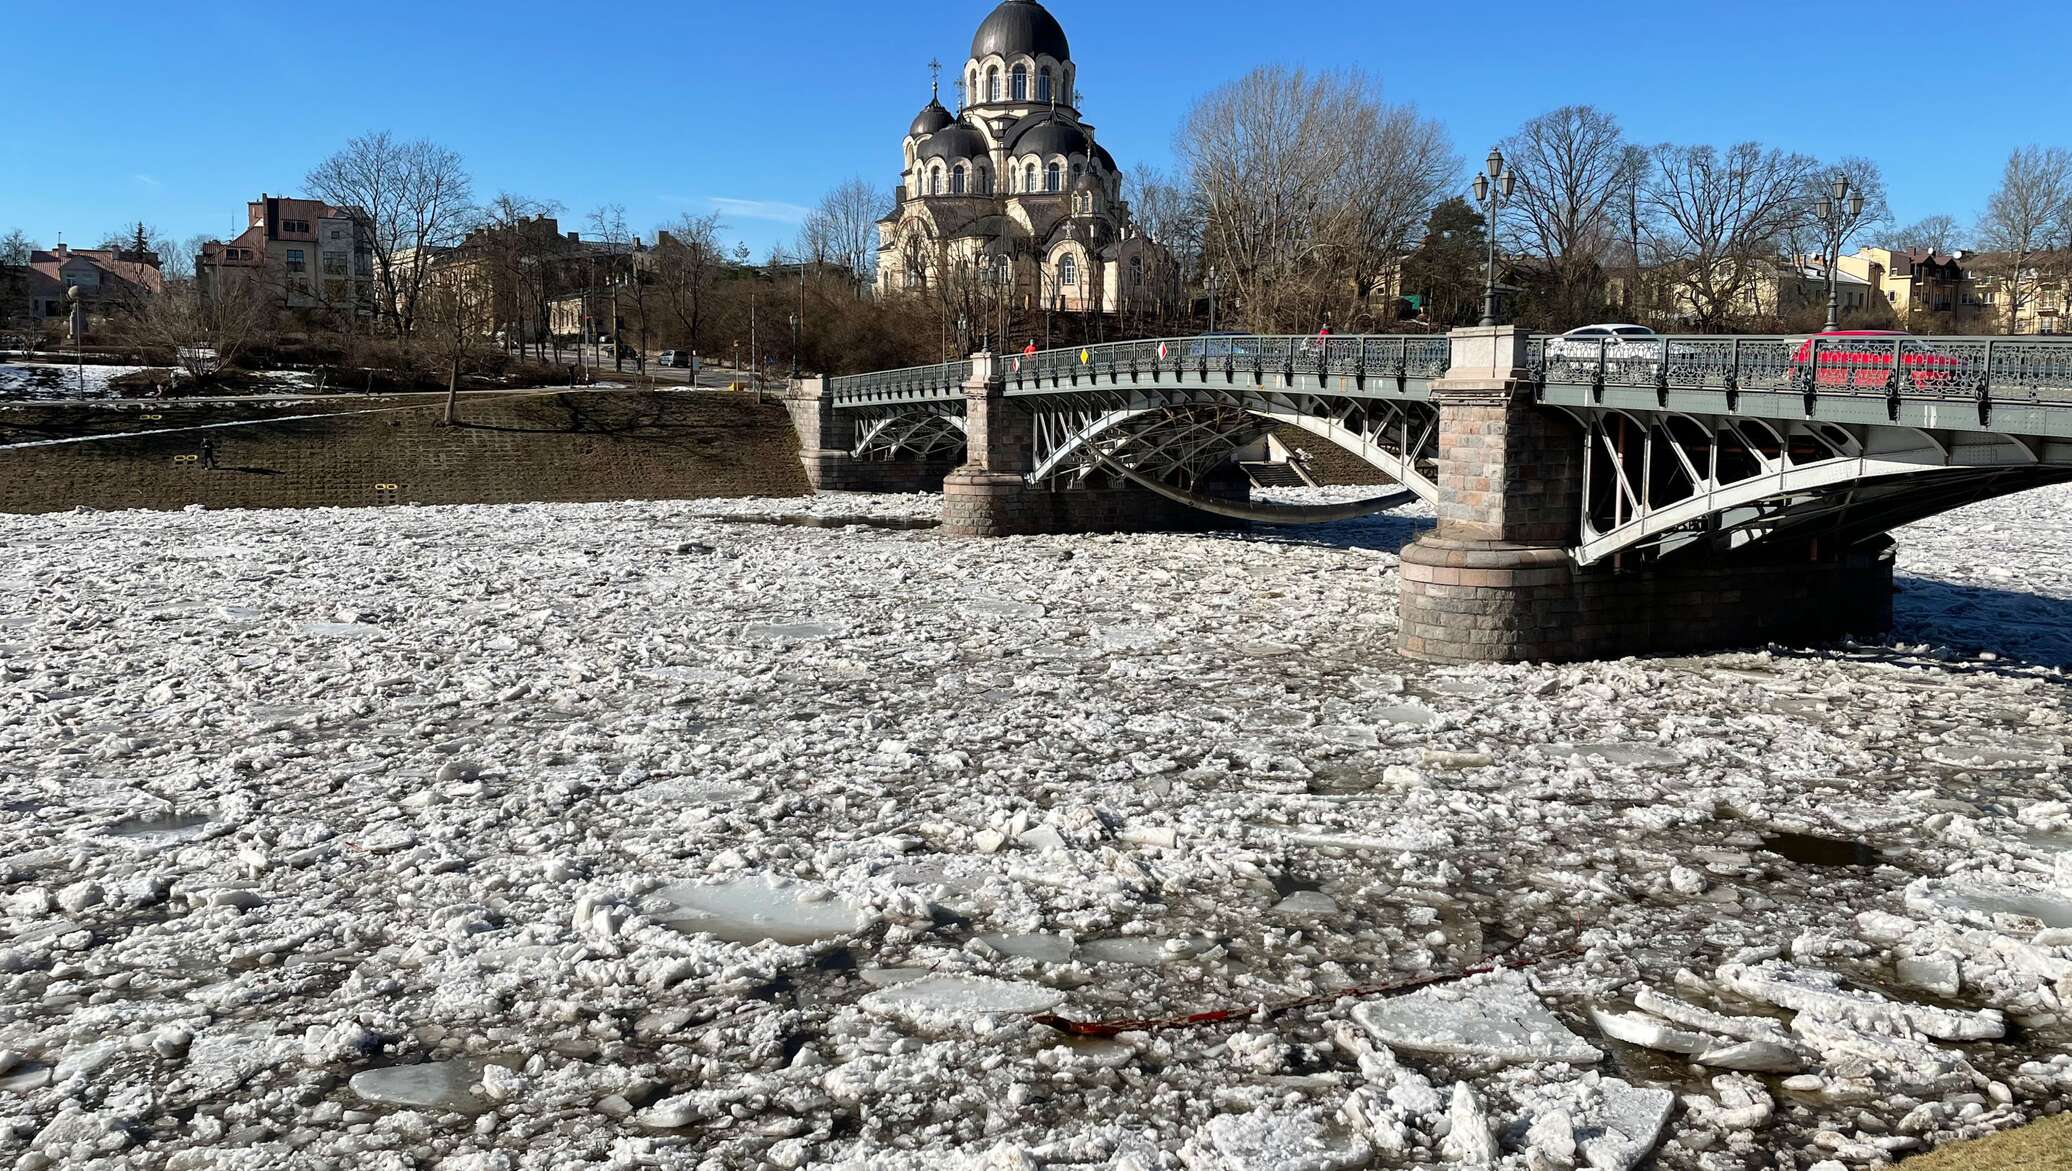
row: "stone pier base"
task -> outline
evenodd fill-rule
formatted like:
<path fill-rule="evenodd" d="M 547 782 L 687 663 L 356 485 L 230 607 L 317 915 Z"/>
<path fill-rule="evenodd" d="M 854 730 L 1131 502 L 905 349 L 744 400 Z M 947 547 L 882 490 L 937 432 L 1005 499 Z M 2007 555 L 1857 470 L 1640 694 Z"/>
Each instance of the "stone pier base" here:
<path fill-rule="evenodd" d="M 1610 564 L 1579 568 L 1562 549 L 1426 537 L 1403 550 L 1400 588 L 1400 647 L 1412 657 L 1439 662 L 1558 662 L 1761 645 L 1773 641 L 1809 643 L 1849 636 L 1874 637 L 1887 632 L 1892 622 L 1893 566 L 1891 548 L 1816 561 L 1808 549 L 1749 561 L 1726 558 L 1693 560 L 1615 572 Z"/>
<path fill-rule="evenodd" d="M 931 461 L 909 460 L 859 460 L 846 450 L 801 451 L 800 459 L 808 478 L 817 492 L 932 493 L 941 491 L 946 477 L 957 465 L 953 459 Z"/>
<path fill-rule="evenodd" d="M 983 473 L 961 468 L 944 480 L 943 532 L 948 535 L 986 538 L 1067 533 L 1158 532 L 1200 532 L 1241 527 L 1243 523 L 1230 521 L 1177 503 L 1135 486 L 1088 487 L 1054 490 L 1030 486 L 1022 476 Z"/>

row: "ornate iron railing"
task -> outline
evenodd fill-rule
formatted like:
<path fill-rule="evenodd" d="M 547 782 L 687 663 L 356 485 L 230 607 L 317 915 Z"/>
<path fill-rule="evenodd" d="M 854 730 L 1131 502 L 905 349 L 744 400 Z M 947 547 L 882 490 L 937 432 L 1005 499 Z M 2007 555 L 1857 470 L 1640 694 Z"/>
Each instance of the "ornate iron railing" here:
<path fill-rule="evenodd" d="M 959 391 L 971 376 L 973 365 L 969 359 L 945 363 L 832 378 L 828 380 L 828 394 L 838 403 L 851 405 L 898 401 L 929 393 Z"/>
<path fill-rule="evenodd" d="M 1976 402 L 1984 413 L 1994 404 L 2072 403 L 2072 339 L 1881 336 L 1845 337 L 1672 336 L 1651 338 L 1534 338 L 1530 350 L 1531 375 L 1538 385 L 1589 386 L 1600 396 L 1606 387 L 1654 388 L 1666 402 L 1670 390 L 1720 390 L 1732 397 L 1745 390 L 1804 394 L 1810 398 L 1833 394 L 1884 397 L 1893 403 L 1922 398 Z"/>
<path fill-rule="evenodd" d="M 1213 335 L 1140 340 L 1044 350 L 1007 357 L 1003 376 L 1012 387 L 1063 387 L 1093 382 L 1160 381 L 1164 379 L 1263 383 L 1272 378 L 1287 386 L 1296 378 L 1365 378 L 1428 379 L 1442 375 L 1450 363 L 1450 343 L 1445 336 L 1388 336 Z"/>

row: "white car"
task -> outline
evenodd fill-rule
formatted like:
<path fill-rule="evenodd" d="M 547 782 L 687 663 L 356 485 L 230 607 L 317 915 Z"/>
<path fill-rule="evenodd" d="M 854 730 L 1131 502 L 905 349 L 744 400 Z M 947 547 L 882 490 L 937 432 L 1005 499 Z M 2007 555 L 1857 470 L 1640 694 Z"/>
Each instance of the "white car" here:
<path fill-rule="evenodd" d="M 1601 354 L 1611 361 L 1645 358 L 1659 359 L 1663 350 L 1656 342 L 1661 336 L 1648 327 L 1628 324 L 1594 324 L 1574 329 L 1546 343 L 1547 361 L 1584 361 L 1595 363 Z"/>

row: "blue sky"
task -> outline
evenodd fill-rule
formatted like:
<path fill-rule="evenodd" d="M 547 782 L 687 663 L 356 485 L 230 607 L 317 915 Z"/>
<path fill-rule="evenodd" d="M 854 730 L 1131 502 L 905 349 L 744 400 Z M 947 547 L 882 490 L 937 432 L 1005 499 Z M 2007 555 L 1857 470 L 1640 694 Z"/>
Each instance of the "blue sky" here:
<path fill-rule="evenodd" d="M 889 191 L 896 182 L 900 136 L 928 93 L 927 61 L 939 56 L 953 78 L 989 0 L 863 5 L 815 0 L 617 0 L 608 6 L 505 0 L 367 0 L 317 9 L 244 0 L 111 0 L 98 4 L 23 3 L 9 21 L 11 52 L 36 96 L 16 122 L 15 147 L 0 174 L 0 227 L 86 244 L 137 218 L 173 237 L 238 231 L 246 199 L 297 192 L 308 169 L 354 133 L 375 128 L 435 139 L 463 153 L 483 196 L 502 190 L 562 204 L 570 227 L 602 203 L 620 203 L 640 231 L 687 212 L 725 211 L 733 235 L 759 250 L 793 235 L 800 210 L 841 179 L 860 175 Z M 1881 0 L 1877 5 L 1713 1 L 1426 4 L 1339 0 L 1268 6 L 1245 0 L 1049 0 L 1072 39 L 1088 116 L 1122 164 L 1169 165 L 1173 132 L 1195 96 L 1262 63 L 1364 67 L 1381 78 L 1388 95 L 1444 122 L 1459 153 L 1473 159 L 1526 118 L 1566 103 L 1592 103 L 1616 114 L 1636 140 L 1725 143 L 1750 138 L 1827 158 L 1862 153 L 1882 162 L 1901 222 L 1940 212 L 1972 221 L 2014 145 L 2072 141 L 2054 97 L 2056 63 L 2072 58 L 2072 27 L 2059 0 Z"/>

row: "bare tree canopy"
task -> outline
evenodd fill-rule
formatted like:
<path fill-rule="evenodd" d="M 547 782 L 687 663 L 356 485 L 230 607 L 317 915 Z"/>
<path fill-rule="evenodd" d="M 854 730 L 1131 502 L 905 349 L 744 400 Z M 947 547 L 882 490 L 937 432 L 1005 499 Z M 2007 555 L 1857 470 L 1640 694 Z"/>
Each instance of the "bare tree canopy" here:
<path fill-rule="evenodd" d="M 1278 67 L 1260 69 L 1212 92 L 1195 105 L 1184 123 L 1175 148 L 1201 205 L 1203 262 L 1219 268 L 1219 282 L 1232 292 L 1234 315 L 1259 330 L 1309 329 L 1324 321 L 1348 322 L 1370 312 L 1369 297 L 1403 255 L 1458 168 L 1441 127 L 1408 107 L 1385 104 L 1371 78 L 1357 72 L 1318 74 Z"/>
<path fill-rule="evenodd" d="M 399 341 L 409 339 L 430 268 L 439 251 L 459 245 L 474 225 L 471 182 L 457 153 L 425 140 L 399 142 L 386 131 L 359 136 L 311 171 L 304 182 L 309 193 L 351 216 L 370 241 L 381 312 L 388 317 Z"/>
<path fill-rule="evenodd" d="M 874 274 L 878 247 L 877 222 L 884 211 L 878 191 L 862 178 L 852 178 L 827 193 L 809 214 L 800 232 L 796 251 L 801 258 L 820 264 L 841 266 L 852 273 L 859 291 L 868 284 Z"/>
<path fill-rule="evenodd" d="M 2068 246 L 2068 236 L 2072 236 L 2072 151 L 2059 147 L 2030 147 L 2013 151 L 2004 171 L 2001 185 L 1991 197 L 1977 227 L 1977 244 L 1988 253 L 1983 266 L 2001 280 L 2009 333 L 2017 330 L 2021 309 L 2036 298 L 2041 281 L 2039 258 Z"/>
<path fill-rule="evenodd" d="M 1872 240 L 1876 246 L 1896 251 L 1922 250 L 1939 255 L 1947 255 L 1965 246 L 1962 230 L 1954 217 L 1944 214 L 1935 214 L 1899 228 L 1889 228 L 1877 234 Z"/>
<path fill-rule="evenodd" d="M 262 341 L 271 325 L 269 296 L 248 273 L 236 272 L 225 275 L 213 293 L 206 295 L 190 281 L 168 287 L 156 296 L 140 298 L 130 307 L 130 319 L 138 336 L 149 345 L 168 351 L 193 383 L 202 383 L 234 365 L 246 349 Z"/>
<path fill-rule="evenodd" d="M 673 322 L 678 343 L 698 353 L 710 353 L 709 325 L 717 298 L 717 282 L 727 263 L 727 252 L 720 238 L 725 226 L 717 212 L 702 216 L 684 215 L 657 231 L 652 260 L 656 296 Z"/>
<path fill-rule="evenodd" d="M 1618 250 L 1632 186 L 1642 177 L 1644 159 L 1630 148 L 1615 117 L 1588 106 L 1567 106 L 1531 120 L 1501 145 L 1507 168 L 1519 178 L 1516 193 L 1507 206 L 1499 237 L 1511 250 L 1534 258 L 1546 267 L 1550 303 L 1543 310 L 1563 328 L 1593 316 L 1604 300 L 1604 273 Z"/>
<path fill-rule="evenodd" d="M 1818 165 L 1813 159 L 1747 142 L 1728 147 L 1660 145 L 1653 150 L 1640 198 L 1655 254 L 1674 269 L 1679 311 L 1705 331 L 1723 329 L 1764 273 L 1770 270 L 1792 231 L 1803 223 L 1805 190 Z"/>

